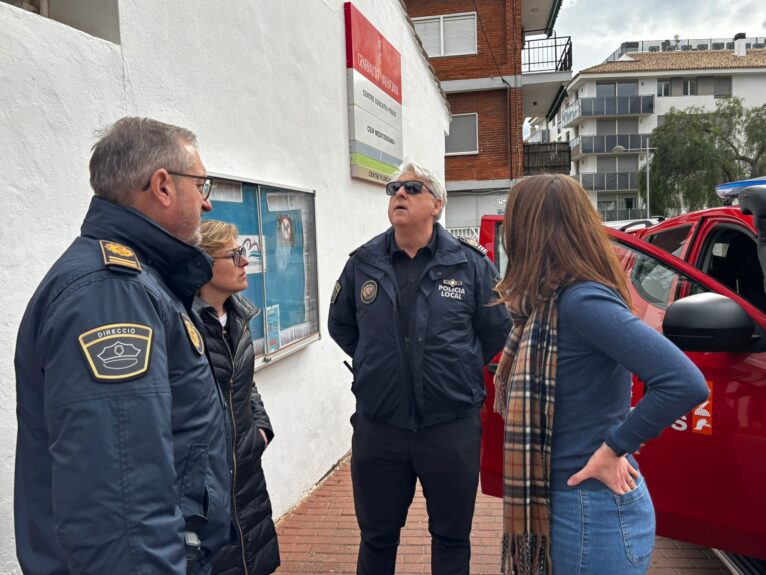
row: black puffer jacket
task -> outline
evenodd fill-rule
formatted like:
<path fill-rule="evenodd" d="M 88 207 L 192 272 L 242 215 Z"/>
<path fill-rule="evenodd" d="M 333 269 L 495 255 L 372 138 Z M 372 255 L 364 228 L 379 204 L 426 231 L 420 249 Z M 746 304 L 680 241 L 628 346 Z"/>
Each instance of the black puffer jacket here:
<path fill-rule="evenodd" d="M 203 320 L 206 340 L 215 376 L 224 398 L 231 424 L 234 450 L 232 461 L 233 469 L 233 524 L 238 533 L 237 542 L 221 549 L 215 557 L 214 573 L 221 575 L 265 575 L 273 573 L 280 564 L 278 542 L 271 515 L 272 510 L 261 462 L 265 444 L 259 428 L 264 430 L 270 442 L 274 435 L 270 423 L 254 381 L 254 350 L 248 323 L 259 312 L 247 299 L 235 294 L 225 304 L 228 317 L 227 329 L 229 333 L 225 335 L 214 308 L 199 297 L 195 298 L 194 309 Z"/>

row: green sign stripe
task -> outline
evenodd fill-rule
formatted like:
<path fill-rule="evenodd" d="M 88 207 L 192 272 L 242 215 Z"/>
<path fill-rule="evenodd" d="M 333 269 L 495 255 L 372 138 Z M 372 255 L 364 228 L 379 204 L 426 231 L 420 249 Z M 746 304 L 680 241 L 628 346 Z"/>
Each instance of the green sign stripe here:
<path fill-rule="evenodd" d="M 360 153 L 351 153 L 351 160 L 352 164 L 371 169 L 376 170 L 390 176 L 396 172 L 397 167 L 387 164 Z"/>

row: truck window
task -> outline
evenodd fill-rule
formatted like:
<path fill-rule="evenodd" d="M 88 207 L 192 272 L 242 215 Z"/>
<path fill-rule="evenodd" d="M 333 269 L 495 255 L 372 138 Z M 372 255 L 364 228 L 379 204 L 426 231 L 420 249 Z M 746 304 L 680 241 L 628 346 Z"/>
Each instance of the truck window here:
<path fill-rule="evenodd" d="M 648 237 L 647 241 L 659 248 L 677 257 L 680 257 L 692 226 L 690 225 L 685 225 L 660 232 Z"/>
<path fill-rule="evenodd" d="M 762 311 L 766 313 L 766 294 L 764 290 L 764 279 L 757 255 L 757 246 L 755 238 L 749 233 L 733 225 L 719 225 L 709 233 L 703 248 L 698 266 L 702 271 L 740 295 Z"/>
<path fill-rule="evenodd" d="M 617 255 L 628 278 L 628 287 L 631 294 L 632 304 L 637 315 L 656 329 L 660 329 L 661 321 L 665 309 L 675 301 L 694 294 L 708 292 L 706 288 L 686 276 L 677 270 L 649 255 L 636 250 L 626 245 L 615 242 L 614 247 Z"/>

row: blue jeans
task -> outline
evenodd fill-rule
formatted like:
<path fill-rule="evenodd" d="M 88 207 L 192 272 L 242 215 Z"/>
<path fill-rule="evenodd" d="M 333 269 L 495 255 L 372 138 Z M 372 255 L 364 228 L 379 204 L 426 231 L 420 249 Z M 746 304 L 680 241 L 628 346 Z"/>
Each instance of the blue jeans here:
<path fill-rule="evenodd" d="M 648 571 L 655 542 L 655 515 L 653 505 L 644 479 L 639 477 L 637 488 L 624 495 L 616 495 L 608 489 L 598 490 L 578 489 L 551 491 L 551 547 L 554 575 L 643 575 Z"/>

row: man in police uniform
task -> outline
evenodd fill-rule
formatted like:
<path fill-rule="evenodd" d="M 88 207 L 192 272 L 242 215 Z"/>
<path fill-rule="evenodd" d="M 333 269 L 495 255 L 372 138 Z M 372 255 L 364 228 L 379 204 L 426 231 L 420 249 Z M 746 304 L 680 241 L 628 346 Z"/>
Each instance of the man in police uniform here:
<path fill-rule="evenodd" d="M 211 183 L 199 158 L 194 134 L 185 129 L 144 118 L 123 118 L 106 131 L 94 147 L 90 163 L 90 180 L 95 194 L 82 226 L 82 233 L 52 267 L 29 303 L 20 328 L 16 350 L 18 434 L 15 476 L 15 525 L 17 556 L 25 574 L 165 574 L 208 573 L 211 555 L 227 540 L 230 534 L 228 436 L 222 405 L 191 306 L 195 292 L 212 277 L 209 259 L 196 246 L 201 212 L 212 209 L 208 199 Z"/>
<path fill-rule="evenodd" d="M 351 467 L 356 514 L 361 531 L 357 572 L 361 574 L 394 574 L 399 534 L 415 491 L 416 478 L 420 480 L 426 498 L 432 542 L 432 572 L 436 575 L 469 573 L 471 527 L 478 481 L 481 428 L 479 414 L 485 395 L 482 367 L 502 348 L 512 324 L 504 306 L 491 306 L 497 271 L 476 242 L 455 240 L 437 221 L 446 202 L 445 191 L 435 174 L 413 163 L 406 163 L 387 188 L 391 228 L 352 253 L 333 292 L 329 316 L 329 333 L 346 353 L 353 357 L 353 391 L 356 397 Z"/>

